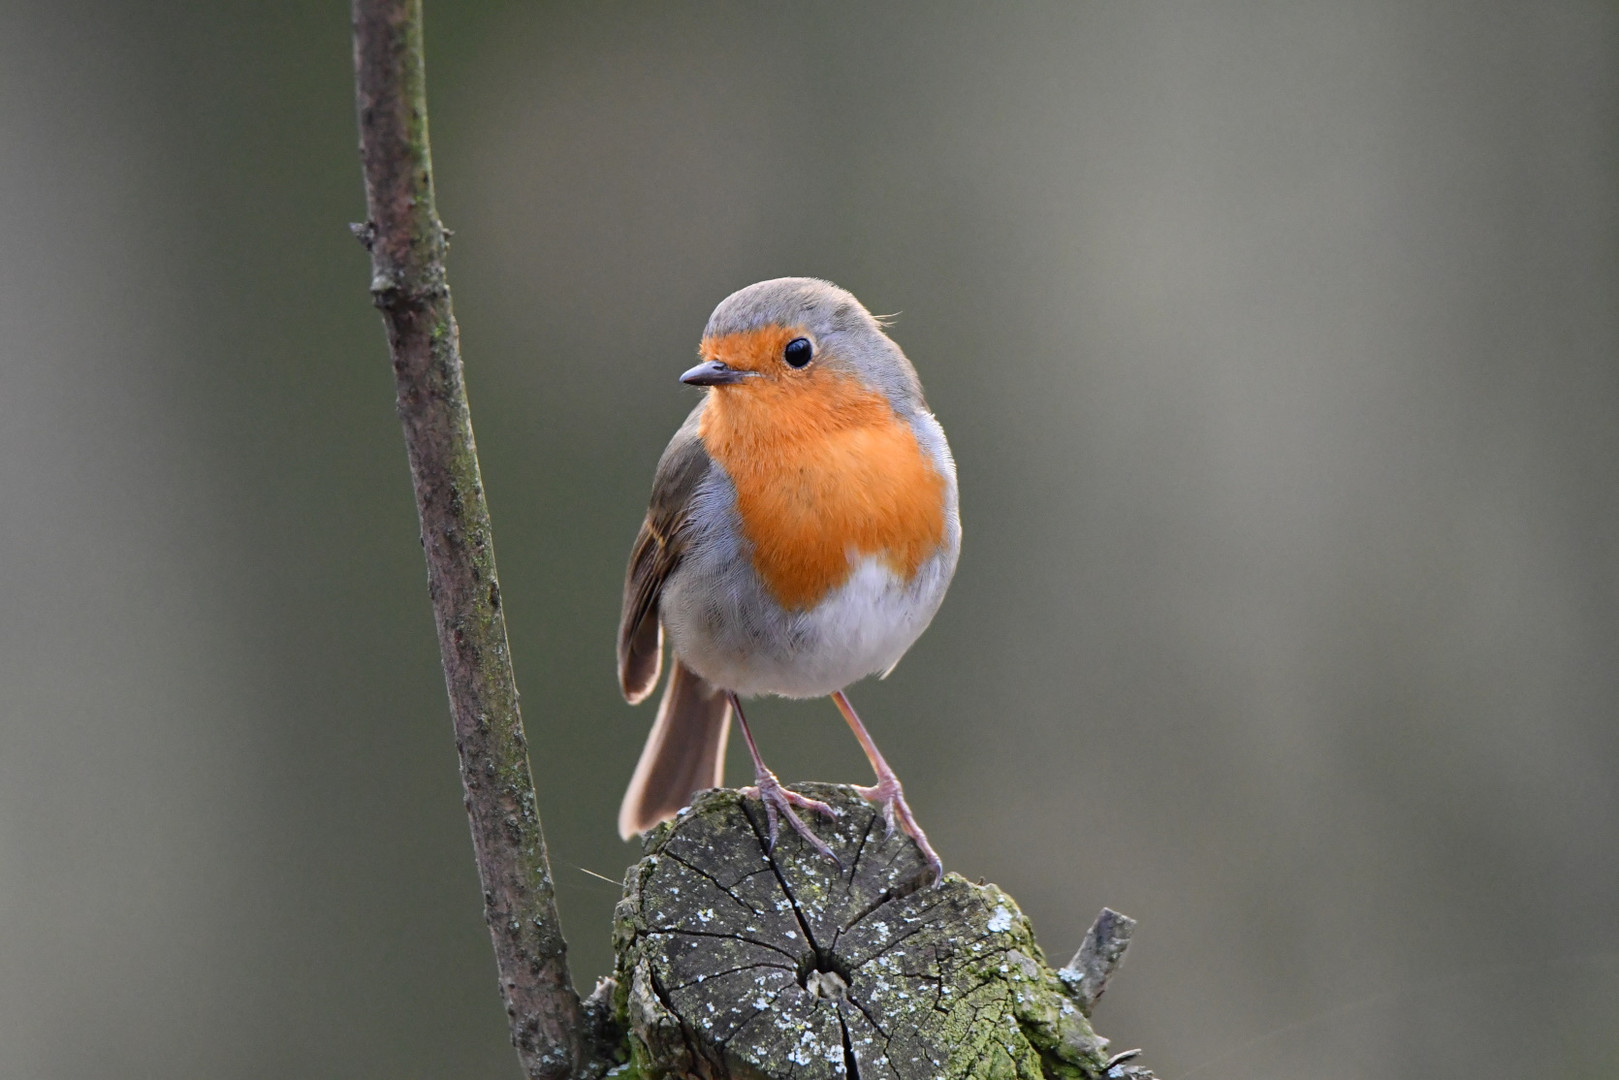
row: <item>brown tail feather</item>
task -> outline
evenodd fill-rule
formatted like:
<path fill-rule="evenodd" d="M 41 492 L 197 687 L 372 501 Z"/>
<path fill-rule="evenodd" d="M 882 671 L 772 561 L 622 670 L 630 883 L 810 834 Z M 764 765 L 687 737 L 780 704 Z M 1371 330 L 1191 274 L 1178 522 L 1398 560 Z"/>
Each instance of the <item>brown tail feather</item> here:
<path fill-rule="evenodd" d="M 624 798 L 619 815 L 619 831 L 625 839 L 649 829 L 690 803 L 693 792 L 722 785 L 724 757 L 729 728 L 730 706 L 725 694 L 691 671 L 676 657 L 672 657 L 671 671 L 654 725 Z"/>

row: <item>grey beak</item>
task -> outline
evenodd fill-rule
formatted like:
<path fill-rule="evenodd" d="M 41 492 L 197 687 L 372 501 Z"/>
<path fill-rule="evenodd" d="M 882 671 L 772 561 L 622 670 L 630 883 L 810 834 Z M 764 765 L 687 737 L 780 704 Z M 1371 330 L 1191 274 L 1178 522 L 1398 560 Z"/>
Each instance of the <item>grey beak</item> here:
<path fill-rule="evenodd" d="M 679 380 L 687 385 L 710 386 L 733 384 L 754 376 L 755 372 L 734 369 L 720 361 L 706 361 L 686 371 Z"/>

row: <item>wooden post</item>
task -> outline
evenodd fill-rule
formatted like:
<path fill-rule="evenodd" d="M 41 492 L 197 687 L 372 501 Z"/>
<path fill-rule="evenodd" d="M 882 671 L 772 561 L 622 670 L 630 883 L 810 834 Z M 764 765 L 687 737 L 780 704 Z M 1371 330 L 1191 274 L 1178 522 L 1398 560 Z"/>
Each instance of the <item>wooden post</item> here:
<path fill-rule="evenodd" d="M 688 811 L 650 835 L 643 860 L 630 871 L 615 920 L 618 1016 L 630 1033 L 631 1064 L 639 1075 L 778 1080 L 988 1080 L 1053 1077 L 1143 1080 L 1151 1075 L 1113 1056 L 1087 1020 L 1081 994 L 1047 964 L 1016 902 L 994 885 L 975 885 L 953 873 L 931 888 L 921 884 L 927 868 L 914 844 L 902 833 L 888 835 L 882 817 L 850 787 L 808 783 L 794 787 L 839 809 L 837 822 L 815 826 L 843 863 L 841 870 L 785 831 L 773 853 L 766 849 L 767 826 L 759 804 L 727 789 L 702 794 Z M 1120 946 L 1105 966 L 1110 973 L 1124 952 Z"/>

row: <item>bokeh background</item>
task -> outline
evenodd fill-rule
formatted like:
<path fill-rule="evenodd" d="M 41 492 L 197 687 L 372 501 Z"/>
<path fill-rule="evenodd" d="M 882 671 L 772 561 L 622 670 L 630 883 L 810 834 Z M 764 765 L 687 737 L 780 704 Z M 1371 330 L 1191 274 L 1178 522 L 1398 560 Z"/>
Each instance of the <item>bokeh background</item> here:
<path fill-rule="evenodd" d="M 614 881 L 635 853 L 614 835 L 614 810 L 652 716 L 617 699 L 612 650 L 623 565 L 659 450 L 695 396 L 677 383 L 712 304 L 740 285 L 779 274 L 826 275 L 896 321 L 960 461 L 966 548 L 950 601 L 895 676 L 854 693 L 950 867 L 1010 889 L 1060 959 L 1104 902 L 1143 920 L 1098 1026 L 1166 1078 L 1619 1077 L 1619 9 L 1610 3 L 1332 3 L 787 5 L 429 3 L 433 143 L 469 380 L 541 803 L 578 981 L 606 971 Z M 515 1077 L 481 915 L 383 339 L 348 222 L 364 217 L 342 3 L 6 0 L 0 20 L 0 1078 Z M 766 755 L 787 778 L 864 779 L 856 746 L 825 702 L 758 706 Z"/>

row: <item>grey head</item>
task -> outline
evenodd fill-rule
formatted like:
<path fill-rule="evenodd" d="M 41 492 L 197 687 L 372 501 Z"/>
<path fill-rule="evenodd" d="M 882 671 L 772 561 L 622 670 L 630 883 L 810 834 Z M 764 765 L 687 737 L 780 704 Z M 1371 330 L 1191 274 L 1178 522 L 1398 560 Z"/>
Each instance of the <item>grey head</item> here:
<path fill-rule="evenodd" d="M 704 331 L 704 342 L 773 327 L 800 328 L 814 345 L 815 363 L 850 374 L 881 394 L 902 414 L 927 409 L 918 376 L 901 349 L 886 333 L 883 326 L 851 293 L 826 280 L 804 277 L 783 277 L 755 283 L 730 295 L 715 308 Z"/>

